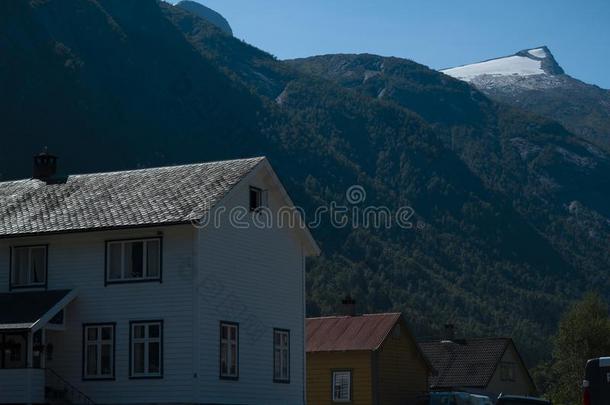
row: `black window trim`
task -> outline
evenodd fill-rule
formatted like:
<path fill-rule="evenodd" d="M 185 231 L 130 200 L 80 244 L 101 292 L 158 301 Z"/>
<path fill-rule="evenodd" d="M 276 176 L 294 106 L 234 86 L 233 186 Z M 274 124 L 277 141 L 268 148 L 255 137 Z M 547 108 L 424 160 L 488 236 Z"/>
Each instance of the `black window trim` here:
<path fill-rule="evenodd" d="M 82 381 L 116 381 L 116 338 L 117 322 L 96 322 L 94 323 L 82 323 Z M 86 374 L 86 332 L 88 327 L 106 327 L 108 326 L 112 326 L 113 332 L 113 342 L 112 365 L 113 368 L 112 373 L 112 377 L 88 377 Z"/>
<path fill-rule="evenodd" d="M 47 290 L 48 286 L 49 260 L 49 244 L 34 244 L 32 245 L 20 245 L 10 246 L 9 259 L 9 291 L 16 290 L 22 290 L 26 289 L 37 290 Z M 14 249 L 23 248 L 40 248 L 45 247 L 45 282 L 43 283 L 31 285 L 25 285 L 13 286 L 13 261 Z"/>
<path fill-rule="evenodd" d="M 133 320 L 129 322 L 129 362 L 128 371 L 129 379 L 137 380 L 156 379 L 164 379 L 164 341 L 165 337 L 164 330 L 164 322 L 161 318 L 156 320 Z M 160 326 L 160 371 L 159 375 L 134 376 L 132 366 L 133 347 L 132 343 L 133 335 L 133 325 L 142 324 L 153 324 L 157 322 Z"/>
<path fill-rule="evenodd" d="M 154 236 L 135 238 L 131 238 L 107 240 L 105 241 L 104 262 L 104 286 L 119 284 L 146 283 L 163 283 L 163 247 L 164 245 L 163 236 L 160 235 Z M 160 252 L 159 261 L 160 259 L 159 268 L 159 277 L 154 278 L 136 279 L 109 280 L 108 262 L 109 246 L 110 243 L 142 241 L 147 241 L 149 240 L 158 240 Z"/>
<path fill-rule="evenodd" d="M 272 355 L 273 363 L 273 383 L 291 384 L 291 332 L 289 329 L 277 328 L 273 328 L 272 350 L 273 356 Z M 288 379 L 279 379 L 275 377 L 276 373 L 275 364 L 275 332 L 284 332 L 288 334 Z"/>
<path fill-rule="evenodd" d="M 219 379 L 223 380 L 232 381 L 238 381 L 240 374 L 240 348 L 239 323 L 230 321 L 220 321 L 219 323 L 218 358 L 218 367 Z M 222 346 L 222 329 L 223 325 L 232 326 L 236 327 L 236 353 L 237 357 L 236 362 L 236 376 L 222 376 L 222 354 L 221 350 Z"/>

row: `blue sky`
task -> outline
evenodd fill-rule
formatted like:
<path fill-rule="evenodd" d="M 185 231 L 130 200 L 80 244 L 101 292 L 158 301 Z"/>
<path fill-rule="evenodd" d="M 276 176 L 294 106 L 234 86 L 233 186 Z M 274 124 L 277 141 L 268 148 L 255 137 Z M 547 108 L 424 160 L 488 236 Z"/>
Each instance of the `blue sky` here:
<path fill-rule="evenodd" d="M 587 82 L 610 89 L 610 0 L 352 0 L 198 0 L 222 14 L 229 20 L 236 36 L 283 59 L 330 53 L 371 53 L 409 58 L 434 68 L 450 67 L 510 54 L 522 49 L 546 44 L 568 74 Z"/>

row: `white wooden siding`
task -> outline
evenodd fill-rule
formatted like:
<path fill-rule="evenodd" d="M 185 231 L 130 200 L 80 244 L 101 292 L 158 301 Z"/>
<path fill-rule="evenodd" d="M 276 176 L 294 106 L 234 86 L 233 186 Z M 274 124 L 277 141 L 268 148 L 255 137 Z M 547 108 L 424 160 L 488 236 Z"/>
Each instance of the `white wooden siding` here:
<path fill-rule="evenodd" d="M 66 331 L 47 331 L 47 339 L 54 345 L 53 360 L 46 364 L 98 403 L 136 403 L 191 402 L 193 386 L 192 363 L 192 289 L 193 227 L 189 225 L 141 230 L 86 233 L 37 238 L 6 240 L 0 241 L 0 287 L 5 292 L 8 288 L 8 257 L 10 244 L 49 243 L 48 290 L 78 288 L 78 298 L 66 308 Z M 163 252 L 162 283 L 157 282 L 114 284 L 104 286 L 105 240 L 158 236 L 158 232 L 163 232 Z M 163 340 L 164 352 L 163 379 L 137 380 L 129 379 L 129 323 L 133 320 L 164 320 Z M 115 381 L 82 381 L 83 323 L 103 323 L 116 322 L 116 338 Z"/>
<path fill-rule="evenodd" d="M 237 229 L 228 223 L 228 215 L 224 215 L 221 228 L 209 227 L 202 229 L 200 238 L 201 254 L 199 268 L 199 286 L 197 295 L 200 305 L 201 346 L 199 362 L 200 398 L 203 403 L 279 404 L 284 405 L 304 404 L 304 270 L 303 249 L 294 232 L 287 229 L 259 229 L 253 226 L 248 229 Z M 220 320 L 239 322 L 239 381 L 219 380 L 219 324 Z M 268 191 L 268 206 L 274 213 L 283 203 L 278 192 L 265 176 L 268 172 L 264 169 L 235 189 L 225 202 L 227 211 L 236 205 L 248 207 L 248 187 L 252 185 Z M 290 384 L 273 383 L 273 328 L 290 329 Z"/>
<path fill-rule="evenodd" d="M 38 369 L 0 369 L 0 403 L 5 404 L 27 403 L 36 404 L 40 404 L 45 402 L 44 393 L 44 370 Z"/>

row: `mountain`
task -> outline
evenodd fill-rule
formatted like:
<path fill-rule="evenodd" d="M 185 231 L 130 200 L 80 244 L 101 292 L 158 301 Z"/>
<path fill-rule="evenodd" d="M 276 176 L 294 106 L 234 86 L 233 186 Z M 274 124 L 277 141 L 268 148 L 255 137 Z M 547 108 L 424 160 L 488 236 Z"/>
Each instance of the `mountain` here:
<path fill-rule="evenodd" d="M 458 67 L 442 70 L 445 74 L 470 83 L 492 98 L 550 118 L 559 122 L 572 132 L 605 147 L 610 147 L 610 91 L 585 83 L 564 73 L 547 46 L 520 51 L 514 55 Z"/>
<path fill-rule="evenodd" d="M 228 35 L 233 36 L 233 32 L 230 25 L 226 19 L 219 13 L 205 6 L 198 2 L 194 1 L 187 0 L 179 1 L 176 6 L 181 8 L 196 15 L 201 18 L 209 22 L 215 26 Z"/>
<path fill-rule="evenodd" d="M 59 155 L 64 173 L 103 171 L 267 154 L 291 196 L 312 219 L 317 208 L 340 204 L 354 208 L 345 194 L 354 184 L 365 188 L 367 207 L 387 207 L 393 214 L 403 207 L 413 208 L 412 227 L 333 227 L 327 217 L 313 231 L 325 254 L 309 264 L 307 308 L 310 315 L 333 313 L 347 292 L 356 299 L 362 312 L 403 310 L 419 336 L 435 337 L 449 321 L 470 336 L 497 334 L 514 336 L 531 365 L 545 358 L 560 312 L 587 290 L 597 289 L 608 298 L 610 225 L 608 212 L 610 155 L 550 120 L 498 104 L 467 84 L 413 62 L 370 55 L 333 55 L 301 61 L 279 61 L 265 52 L 225 34 L 204 19 L 181 8 L 151 0 L 33 0 L 29 2 L 0 2 L 0 121 L 3 146 L 0 150 L 0 172 L 3 178 L 29 177 L 31 155 L 45 146 Z"/>

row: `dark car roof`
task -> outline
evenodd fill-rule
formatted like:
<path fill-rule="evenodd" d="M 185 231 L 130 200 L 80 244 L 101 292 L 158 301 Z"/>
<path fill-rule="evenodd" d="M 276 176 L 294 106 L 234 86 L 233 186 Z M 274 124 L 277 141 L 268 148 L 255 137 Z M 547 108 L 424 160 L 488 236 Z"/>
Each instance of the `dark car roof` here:
<path fill-rule="evenodd" d="M 540 398 L 529 397 L 521 396 L 505 395 L 507 396 L 501 396 L 498 400 L 497 405 L 500 405 L 504 403 L 511 404 L 522 404 L 543 405 L 550 405 L 551 403 L 550 401 Z"/>

